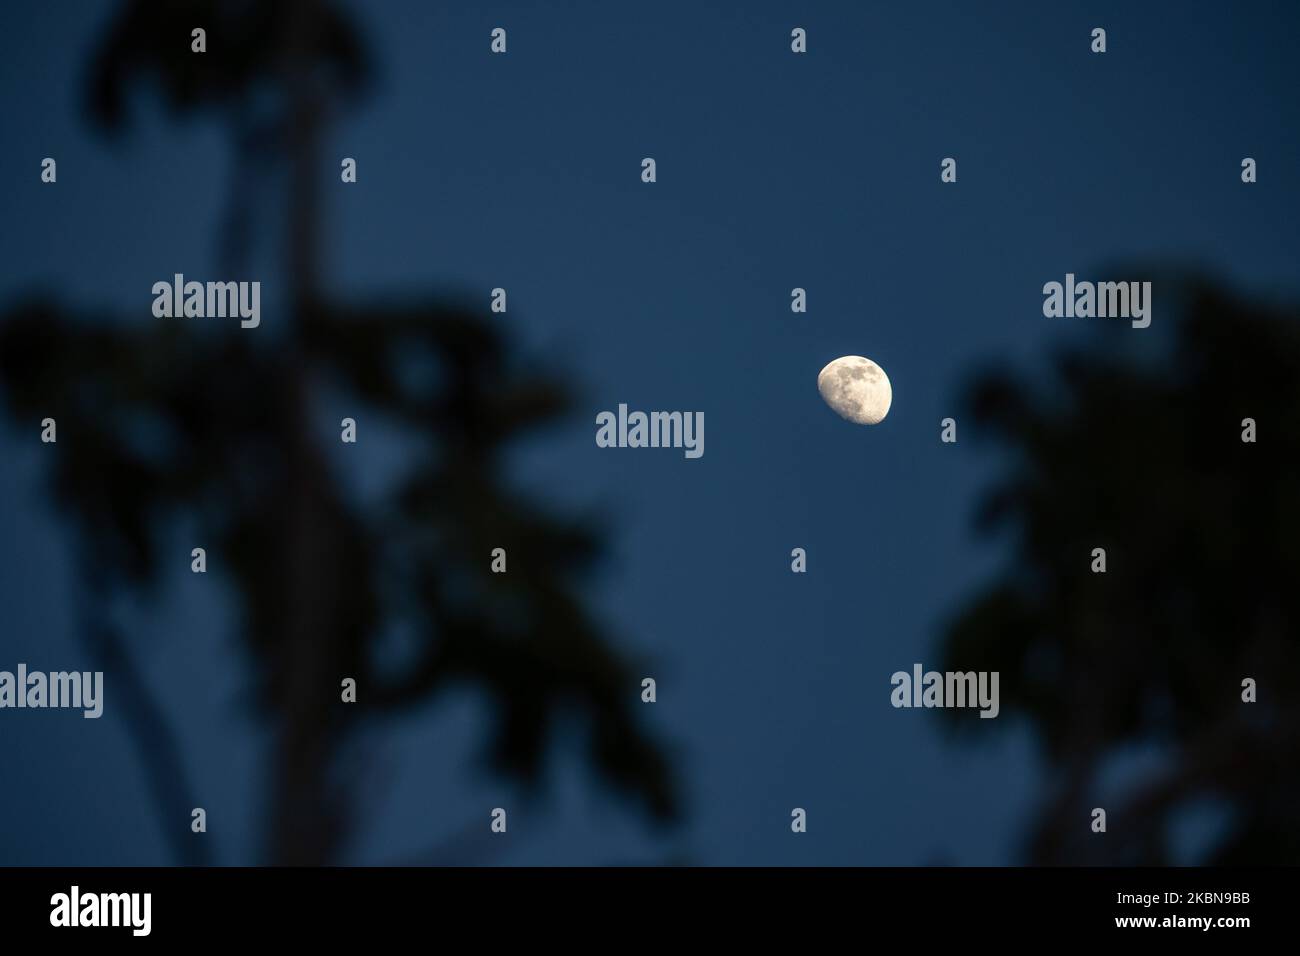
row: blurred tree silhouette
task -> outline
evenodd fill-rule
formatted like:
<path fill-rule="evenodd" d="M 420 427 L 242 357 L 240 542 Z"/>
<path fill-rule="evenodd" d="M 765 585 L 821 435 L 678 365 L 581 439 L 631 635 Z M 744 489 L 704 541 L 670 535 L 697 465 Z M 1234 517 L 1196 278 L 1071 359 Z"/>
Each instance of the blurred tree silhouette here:
<path fill-rule="evenodd" d="M 1044 749 L 1049 785 L 1029 834 L 1028 860 L 1038 863 L 1170 863 L 1180 813 L 1209 801 L 1227 809 L 1228 829 L 1206 862 L 1296 863 L 1300 858 L 1300 819 L 1293 808 L 1300 789 L 1300 643 L 1300 496 L 1296 496 L 1300 449 L 1300 320 L 1300 309 L 1243 300 L 1206 281 L 1171 275 L 1155 283 L 1168 347 L 1161 355 L 1125 353 L 1137 343 L 1126 323 L 1095 321 L 1083 330 L 1091 339 L 1057 353 L 1051 380 L 1042 384 L 1005 370 L 982 375 L 966 393 L 969 418 L 1008 452 L 1004 475 L 983 501 L 978 527 L 1013 531 L 1011 567 L 949 623 L 943 644 L 948 668 L 1001 670 L 1002 714 L 1028 717 Z M 1124 758 L 1136 754 L 1155 755 L 1156 769 L 1122 774 Z M 1092 548 L 1107 549 L 1107 574 L 1090 573 Z M 1108 810 L 1108 833 L 1091 833 L 1091 809 Z M 1242 679 L 1259 681 L 1258 703 L 1242 703 Z M 1245 417 L 1258 422 L 1258 443 L 1241 441 Z"/>
<path fill-rule="evenodd" d="M 319 284 L 320 137 L 330 109 L 365 85 L 369 64 L 354 27 L 337 7 L 321 0 L 245 3 L 210 0 L 134 0 L 122 9 L 94 62 L 90 85 L 92 118 L 112 133 L 124 128 L 131 85 L 153 77 L 177 113 L 213 112 L 229 126 L 239 168 L 287 163 L 285 271 L 289 310 L 257 333 L 175 320 L 102 322 L 103 315 L 74 316 L 52 301 L 28 301 L 11 308 L 0 326 L 0 379 L 10 415 L 27 426 L 50 414 L 60 427 L 53 486 L 62 513 L 75 522 L 85 589 L 83 638 L 109 673 L 136 740 L 177 858 L 197 864 L 209 859 L 186 829 L 190 807 L 202 805 L 187 785 L 178 746 L 106 604 L 115 593 L 158 584 L 163 568 L 189 555 L 159 558 L 158 539 L 180 516 L 195 516 L 214 565 L 228 572 L 241 615 L 240 631 L 261 676 L 256 698 L 276 729 L 268 771 L 267 859 L 284 865 L 336 862 L 356 824 L 344 745 L 363 715 L 392 712 L 422 702 L 459 681 L 485 690 L 500 716 L 489 746 L 495 768 L 535 784 L 545 763 L 556 716 L 573 708 L 589 723 L 589 761 L 607 783 L 641 802 L 655 820 L 671 819 L 678 808 L 667 760 L 632 718 L 640 683 L 584 610 L 573 580 L 599 556 L 599 538 L 592 523 L 561 520 L 505 485 L 498 460 L 509 443 L 562 414 L 570 398 L 556 379 L 522 368 L 498 332 L 476 314 L 437 299 L 352 306 L 331 301 Z M 404 434 L 406 471 L 380 502 L 352 501 L 336 475 L 337 430 L 319 414 L 322 400 L 337 395 Z M 254 216 L 246 186 L 236 188 L 221 240 L 223 259 L 234 269 L 247 249 Z M 416 648 L 395 666 L 382 640 L 396 629 L 419 635 Z M 509 574 L 491 575 L 488 559 L 494 546 L 509 550 Z M 207 54 L 190 53 L 190 31 L 198 25 L 208 30 Z M 358 679 L 358 704 L 339 702 L 343 677 Z"/>

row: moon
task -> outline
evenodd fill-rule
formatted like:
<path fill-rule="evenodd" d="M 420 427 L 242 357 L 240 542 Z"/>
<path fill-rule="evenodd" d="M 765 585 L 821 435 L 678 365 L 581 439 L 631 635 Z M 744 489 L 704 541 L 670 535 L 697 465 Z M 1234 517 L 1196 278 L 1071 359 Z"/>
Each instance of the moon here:
<path fill-rule="evenodd" d="M 892 386 L 884 370 L 874 362 L 861 356 L 851 355 L 837 358 L 826 365 L 818 375 L 818 390 L 827 405 L 846 420 L 859 424 L 875 425 L 886 417 L 892 402 Z"/>

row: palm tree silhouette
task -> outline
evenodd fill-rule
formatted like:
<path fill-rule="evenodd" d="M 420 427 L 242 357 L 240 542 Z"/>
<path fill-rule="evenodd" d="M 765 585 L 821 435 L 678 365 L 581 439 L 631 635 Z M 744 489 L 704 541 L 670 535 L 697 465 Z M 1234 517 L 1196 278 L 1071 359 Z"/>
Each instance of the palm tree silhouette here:
<path fill-rule="evenodd" d="M 154 77 L 177 113 L 215 113 L 230 130 L 238 171 L 280 162 L 286 175 L 284 273 L 290 295 L 274 337 L 171 320 L 102 322 L 102 315 L 75 315 L 49 299 L 18 303 L 0 325 L 0 380 L 9 412 L 18 421 L 52 415 L 60 422 L 53 490 L 62 512 L 75 524 L 84 584 L 83 636 L 119 689 L 176 857 L 191 864 L 210 861 L 188 831 L 189 809 L 200 804 L 185 780 L 180 750 L 122 634 L 114 629 L 106 603 L 119 589 L 145 589 L 161 580 L 157 538 L 180 515 L 194 515 L 238 596 L 241 637 L 257 665 L 256 701 L 276 732 L 268 760 L 267 860 L 309 865 L 338 861 L 357 823 L 345 744 L 363 717 L 401 711 L 459 683 L 478 686 L 491 697 L 499 717 L 490 742 L 491 762 L 501 771 L 535 784 L 548 756 L 555 716 L 576 709 L 590 726 L 588 760 L 604 781 L 641 803 L 657 821 L 674 817 L 678 802 L 666 757 L 633 718 L 640 682 L 584 608 L 575 582 L 601 555 L 597 525 L 557 516 L 508 487 L 499 464 L 508 445 L 565 412 L 572 398 L 553 376 L 526 368 L 499 333 L 475 311 L 440 298 L 351 305 L 328 296 L 320 283 L 320 139 L 335 106 L 366 87 L 368 60 L 355 28 L 339 8 L 322 0 L 248 4 L 207 0 L 134 0 L 122 8 L 91 68 L 91 116 L 109 133 L 123 130 L 131 85 Z M 404 471 L 377 501 L 358 502 L 335 473 L 340 445 L 321 439 L 321 401 L 329 393 L 396 427 L 405 436 Z M 246 187 L 234 189 L 219 243 L 226 268 L 239 269 L 258 219 Z M 381 638 L 395 629 L 419 635 L 414 648 L 394 664 Z M 495 546 L 508 549 L 509 573 L 491 574 L 488 557 Z M 206 28 L 208 53 L 190 53 L 192 28 Z M 358 681 L 357 704 L 340 703 L 342 678 Z"/>
<path fill-rule="evenodd" d="M 1158 356 L 1136 353 L 1126 324 L 1098 322 L 1087 328 L 1088 342 L 1060 350 L 1045 383 L 1005 370 L 986 372 L 967 391 L 968 416 L 1008 453 L 1002 478 L 984 499 L 977 526 L 1011 533 L 1013 558 L 1008 568 L 948 624 L 943 641 L 948 667 L 1001 670 L 1002 713 L 1027 718 L 1042 744 L 1048 785 L 1028 835 L 1027 858 L 1035 863 L 1166 863 L 1180 858 L 1175 825 L 1183 812 L 1210 801 L 1224 811 L 1226 826 L 1207 862 L 1295 863 L 1300 857 L 1300 821 L 1293 811 L 1300 788 L 1300 596 L 1300 508 L 1295 494 L 1300 444 L 1300 320 L 1296 306 L 1247 300 L 1207 280 L 1166 272 L 1158 289 L 1169 348 Z M 1122 758 L 1137 751 L 1150 755 L 1155 768 L 1123 778 Z M 1107 833 L 1090 832 L 1093 807 L 1108 809 Z M 1090 573 L 1094 547 L 1107 549 L 1107 573 Z M 1258 682 L 1258 702 L 1242 702 L 1244 679 Z M 1245 418 L 1256 420 L 1258 441 L 1242 442 Z"/>

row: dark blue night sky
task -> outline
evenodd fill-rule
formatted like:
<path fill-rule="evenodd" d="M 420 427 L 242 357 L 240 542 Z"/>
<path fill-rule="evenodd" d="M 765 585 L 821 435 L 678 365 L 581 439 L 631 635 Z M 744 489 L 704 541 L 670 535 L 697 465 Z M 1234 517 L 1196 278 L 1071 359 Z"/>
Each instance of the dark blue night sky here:
<path fill-rule="evenodd" d="M 434 291 L 486 308 L 492 287 L 509 289 L 509 313 L 495 318 L 529 357 L 561 370 L 580 393 L 577 411 L 512 457 L 519 486 L 562 506 L 604 514 L 612 550 L 587 594 L 609 631 L 658 679 L 658 703 L 640 712 L 671 754 L 686 791 L 684 822 L 661 830 L 592 781 L 571 747 L 561 746 L 542 793 L 526 797 L 476 759 L 489 705 L 469 689 L 366 731 L 365 822 L 347 860 L 373 864 L 399 859 L 511 807 L 511 834 L 485 858 L 493 863 L 1006 864 L 1020 859 L 1021 825 L 1041 782 L 1033 729 L 1010 714 L 951 739 L 934 712 L 889 707 L 890 673 L 939 661 L 937 636 L 963 599 L 1010 559 L 1003 543 L 972 531 L 974 503 L 999 460 L 973 440 L 940 444 L 939 420 L 960 415 L 960 387 L 985 362 L 1035 363 L 1075 325 L 1042 316 L 1042 284 L 1131 262 L 1181 263 L 1259 294 L 1295 298 L 1300 257 L 1297 8 L 1290 4 L 1016 4 L 666 3 L 355 4 L 377 69 L 375 89 L 340 118 L 324 156 L 327 206 L 323 242 L 329 292 L 345 300 Z M 134 125 L 116 142 L 96 135 L 82 115 L 86 60 L 114 4 L 26 5 L 0 34 L 0 94 L 7 136 L 0 157 L 0 304 L 43 289 L 70 305 L 148 321 L 152 282 L 176 273 L 217 277 L 215 230 L 236 170 L 223 134 L 211 120 L 173 121 L 148 94 L 133 99 Z M 220 863 L 257 859 L 264 732 L 243 703 L 247 671 L 218 575 L 189 574 L 190 532 L 175 528 L 176 572 L 157 593 L 118 607 L 181 739 Z M 144 864 L 169 862 L 134 750 L 113 714 L 110 682 L 104 720 L 57 712 L 0 713 L 0 864 Z M 0 450 L 0 667 L 75 668 L 72 543 L 45 492 L 39 430 L 7 421 Z M 594 416 L 620 404 L 705 412 L 705 455 L 596 448 Z M 839 354 L 869 355 L 890 374 L 895 403 L 883 424 L 865 429 L 838 419 L 817 396 L 817 371 Z M 402 447 L 375 428 L 346 468 L 361 495 L 401 465 Z M 278 289 L 272 198 L 251 273 L 263 281 L 262 331 L 274 335 Z M 1134 349 L 1159 349 L 1162 301 L 1156 287 L 1152 329 L 1131 334 Z M 787 824 L 792 806 L 809 810 L 808 834 L 796 838 Z M 1238 175 L 1242 156 L 1259 160 L 1259 183 L 1245 188 Z M 509 29 L 509 55 L 488 54 L 492 27 Z M 358 158 L 358 184 L 338 183 L 340 157 Z M 58 158 L 58 186 L 39 183 L 41 157 Z M 808 55 L 790 54 L 791 27 L 808 29 Z M 1108 29 L 1108 53 L 1088 52 L 1092 27 Z M 791 548 L 807 548 L 808 574 L 790 574 Z M 958 159 L 958 183 L 940 184 L 939 161 Z M 808 290 L 808 313 L 790 312 L 791 288 Z M 658 183 L 639 181 L 645 156 L 657 159 Z M 326 427 L 349 411 L 325 408 Z"/>

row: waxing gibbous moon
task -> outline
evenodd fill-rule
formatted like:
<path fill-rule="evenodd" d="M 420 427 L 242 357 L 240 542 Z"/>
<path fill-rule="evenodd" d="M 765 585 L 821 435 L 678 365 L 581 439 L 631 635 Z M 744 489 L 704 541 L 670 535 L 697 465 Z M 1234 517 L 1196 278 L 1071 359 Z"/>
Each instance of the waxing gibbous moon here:
<path fill-rule="evenodd" d="M 884 370 L 871 360 L 860 356 L 845 356 L 836 359 L 826 365 L 818 375 L 818 390 L 825 402 L 842 417 L 857 424 L 877 424 L 886 417 L 892 402 L 892 386 Z"/>

